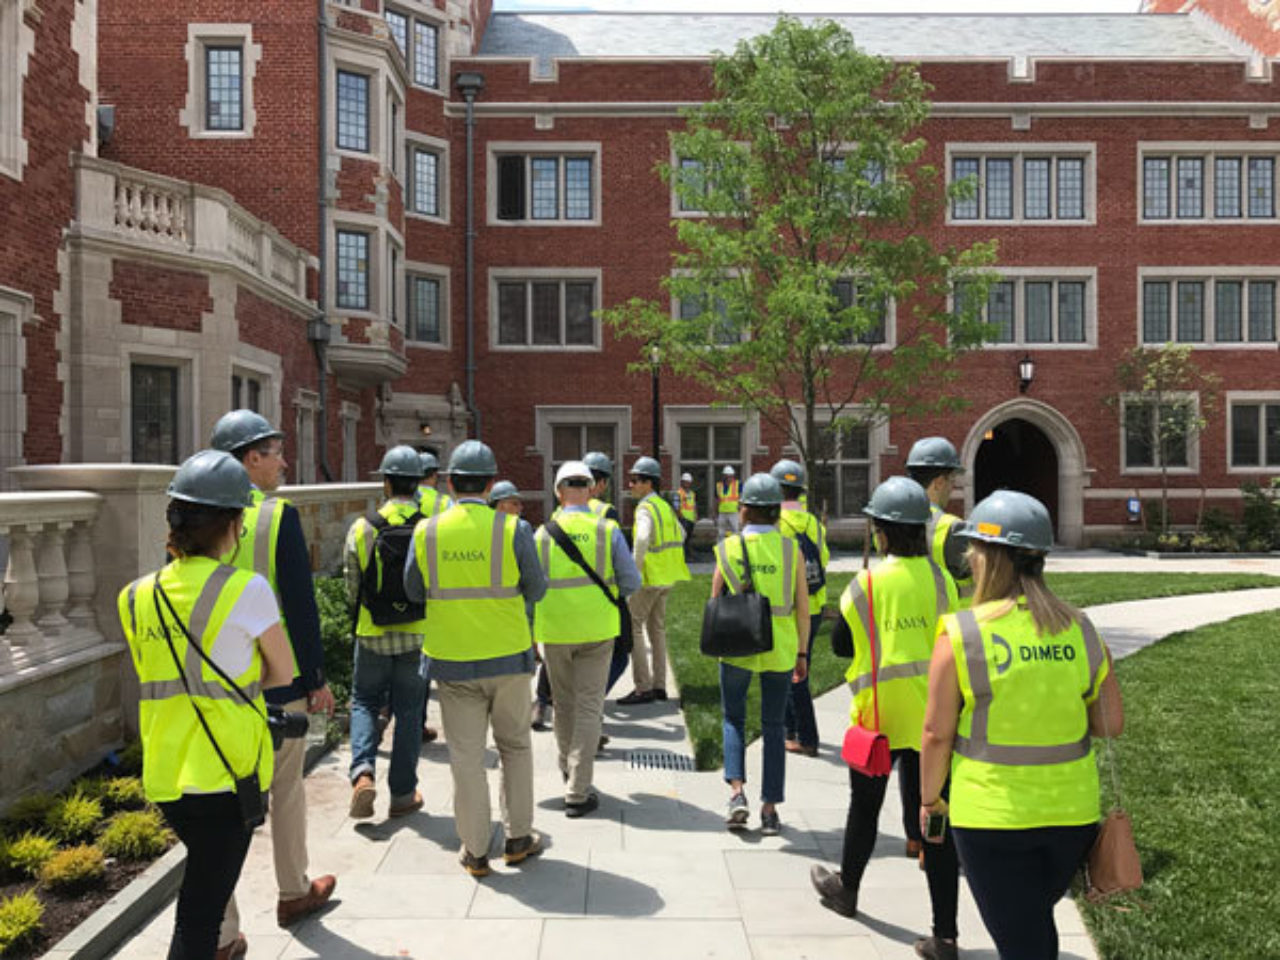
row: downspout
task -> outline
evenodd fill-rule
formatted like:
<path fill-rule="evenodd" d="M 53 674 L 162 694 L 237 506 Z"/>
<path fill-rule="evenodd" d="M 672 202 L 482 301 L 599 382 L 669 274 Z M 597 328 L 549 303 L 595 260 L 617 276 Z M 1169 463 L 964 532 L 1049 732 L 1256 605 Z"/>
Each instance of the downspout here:
<path fill-rule="evenodd" d="M 318 391 L 317 431 L 319 435 L 319 466 L 325 482 L 333 482 L 328 462 L 327 403 L 327 346 L 331 334 L 326 311 L 327 265 L 327 35 L 326 0 L 317 0 L 318 110 L 318 254 L 317 315 L 308 325 L 308 339 L 313 347 L 317 365 Z"/>
<path fill-rule="evenodd" d="M 464 72 L 458 75 L 455 82 L 466 103 L 465 125 L 466 133 L 466 168 L 465 181 L 466 203 L 465 262 L 465 402 L 473 424 L 473 436 L 478 439 L 482 436 L 481 414 L 476 404 L 475 387 L 476 364 L 475 359 L 475 218 L 474 147 L 475 120 L 474 103 L 476 96 L 485 87 L 482 73 Z"/>

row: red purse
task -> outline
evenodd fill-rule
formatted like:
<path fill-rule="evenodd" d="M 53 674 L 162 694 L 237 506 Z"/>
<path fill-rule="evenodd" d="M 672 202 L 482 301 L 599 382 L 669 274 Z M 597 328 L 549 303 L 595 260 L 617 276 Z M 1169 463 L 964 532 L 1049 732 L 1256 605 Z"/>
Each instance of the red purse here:
<path fill-rule="evenodd" d="M 879 729 L 878 691 L 876 633 L 871 573 L 868 568 L 867 586 L 869 633 L 875 730 L 868 730 L 858 722 L 848 728 L 844 737 L 841 754 L 843 759 L 851 768 L 868 777 L 888 777 L 892 767 L 892 760 L 888 738 Z"/>

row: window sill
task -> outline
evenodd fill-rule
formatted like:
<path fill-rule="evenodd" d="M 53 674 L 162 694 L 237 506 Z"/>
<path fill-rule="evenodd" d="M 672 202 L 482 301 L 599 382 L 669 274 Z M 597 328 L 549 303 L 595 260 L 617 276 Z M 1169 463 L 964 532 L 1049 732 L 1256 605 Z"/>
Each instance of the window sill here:
<path fill-rule="evenodd" d="M 1280 221 L 1280 217 L 1274 216 L 1268 217 L 1242 218 L 1220 218 L 1212 217 L 1190 218 L 1144 218 L 1140 216 L 1137 220 L 1138 225 L 1143 226 L 1168 227 L 1179 226 L 1228 226 L 1247 227 L 1252 226 L 1261 227 L 1274 226 Z"/>
<path fill-rule="evenodd" d="M 447 95 L 440 85 L 430 86 L 410 80 L 410 88 L 417 91 L 438 96 L 442 99 L 447 99 Z"/>
<path fill-rule="evenodd" d="M 1204 342 L 1171 340 L 1169 341 L 1142 341 L 1141 346 L 1146 347 L 1183 346 L 1190 347 L 1195 350 L 1202 350 L 1216 352 L 1238 350 L 1275 352 L 1277 348 L 1277 340 L 1218 343 L 1208 343 Z"/>
<path fill-rule="evenodd" d="M 406 208 L 404 212 L 405 216 L 411 219 L 443 226 L 449 226 L 450 222 L 448 218 L 435 215 L 420 213 Z"/>
<path fill-rule="evenodd" d="M 1160 467 L 1127 467 L 1122 467 L 1121 476 L 1138 476 L 1157 477 L 1163 475 Z M 1179 466 L 1167 468 L 1167 475 L 1178 477 L 1196 476 L 1199 472 L 1198 467 Z"/>
<path fill-rule="evenodd" d="M 1033 342 L 1029 341 L 1007 342 L 987 342 L 980 345 L 977 349 L 981 350 L 1008 351 L 1028 351 L 1032 350 L 1063 351 L 1075 350 L 1080 351 L 1097 349 L 1096 341 L 1090 341 L 1065 343 L 1053 342 Z"/>
<path fill-rule="evenodd" d="M 1095 216 L 1081 219 L 1020 219 L 1010 218 L 1006 219 L 972 218 L 958 219 L 947 215 L 944 224 L 949 227 L 999 227 L 1068 228 L 1093 227 L 1097 225 Z"/>
<path fill-rule="evenodd" d="M 383 166 L 383 160 L 380 154 L 377 154 L 371 151 L 360 151 L 349 148 L 337 147 L 336 145 L 331 147 L 331 152 L 338 156 L 364 162 L 377 163 Z"/>
<path fill-rule="evenodd" d="M 411 340 L 407 336 L 404 341 L 406 349 L 415 349 L 442 352 L 446 352 L 450 350 L 450 343 Z"/>
<path fill-rule="evenodd" d="M 603 225 L 600 219 L 584 220 L 507 220 L 495 218 L 490 218 L 487 225 L 492 227 L 507 228 L 558 228 L 567 227 L 572 228 L 599 227 Z"/>
<path fill-rule="evenodd" d="M 254 138 L 254 130 L 230 130 L 226 131 L 218 130 L 197 130 L 189 133 L 189 139 L 222 140 L 250 140 Z"/>
<path fill-rule="evenodd" d="M 516 353 L 523 352 L 546 353 L 556 352 L 563 353 L 584 353 L 601 352 L 602 348 L 598 345 L 528 345 L 494 344 L 490 343 L 490 352 L 511 352 Z"/>
<path fill-rule="evenodd" d="M 1272 476 L 1280 473 L 1280 464 L 1276 465 L 1246 466 L 1229 465 L 1227 471 L 1229 475 L 1255 475 Z"/>

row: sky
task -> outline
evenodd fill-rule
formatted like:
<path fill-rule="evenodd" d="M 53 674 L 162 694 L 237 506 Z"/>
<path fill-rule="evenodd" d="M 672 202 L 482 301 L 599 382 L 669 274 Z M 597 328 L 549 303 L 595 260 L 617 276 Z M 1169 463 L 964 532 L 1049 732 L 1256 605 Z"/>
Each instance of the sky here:
<path fill-rule="evenodd" d="M 775 13 L 781 10 L 792 13 L 1055 13 L 1137 13 L 1141 0 L 496 0 L 495 9 L 501 11 L 572 11 L 581 10 L 619 12 L 735 13 L 740 12 Z"/>

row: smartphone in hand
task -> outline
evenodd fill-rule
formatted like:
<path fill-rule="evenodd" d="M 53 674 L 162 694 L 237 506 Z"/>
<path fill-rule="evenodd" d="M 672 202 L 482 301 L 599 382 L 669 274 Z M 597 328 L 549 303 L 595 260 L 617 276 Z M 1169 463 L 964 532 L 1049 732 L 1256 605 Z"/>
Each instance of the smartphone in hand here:
<path fill-rule="evenodd" d="M 925 823 L 924 838 L 927 842 L 942 843 L 945 836 L 947 821 L 947 814 L 940 812 L 930 812 Z"/>

